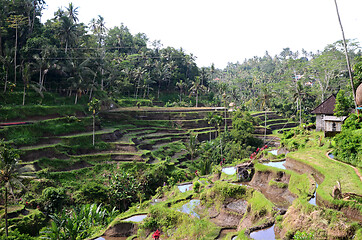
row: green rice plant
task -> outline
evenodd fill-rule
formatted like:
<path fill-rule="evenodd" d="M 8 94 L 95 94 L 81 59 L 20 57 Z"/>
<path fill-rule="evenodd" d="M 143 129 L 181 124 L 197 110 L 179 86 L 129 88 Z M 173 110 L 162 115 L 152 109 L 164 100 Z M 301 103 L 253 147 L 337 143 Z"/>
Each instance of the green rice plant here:
<path fill-rule="evenodd" d="M 288 183 L 280 182 L 274 180 L 270 180 L 268 184 L 270 186 L 276 186 L 278 188 L 288 188 Z"/>

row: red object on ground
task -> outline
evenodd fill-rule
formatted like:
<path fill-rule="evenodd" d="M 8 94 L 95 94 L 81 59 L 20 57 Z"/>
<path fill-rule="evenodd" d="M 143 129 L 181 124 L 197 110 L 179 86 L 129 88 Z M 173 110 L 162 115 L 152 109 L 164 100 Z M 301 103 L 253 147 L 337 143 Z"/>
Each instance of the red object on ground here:
<path fill-rule="evenodd" d="M 159 239 L 160 235 L 160 231 L 158 229 L 153 233 L 152 238 L 157 239 Z"/>
<path fill-rule="evenodd" d="M 266 149 L 268 146 L 269 145 L 265 145 L 264 148 Z"/>
<path fill-rule="evenodd" d="M 1 123 L 0 126 L 6 126 L 15 125 L 19 125 L 28 124 L 28 122 L 12 122 L 8 123 Z"/>
<path fill-rule="evenodd" d="M 260 149 L 261 148 L 257 148 L 256 152 L 258 152 Z"/>

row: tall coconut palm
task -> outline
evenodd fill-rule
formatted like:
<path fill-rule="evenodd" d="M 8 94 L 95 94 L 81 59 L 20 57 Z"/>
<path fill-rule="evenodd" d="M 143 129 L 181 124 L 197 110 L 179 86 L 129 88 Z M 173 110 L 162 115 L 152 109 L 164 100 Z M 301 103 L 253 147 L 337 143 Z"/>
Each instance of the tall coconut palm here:
<path fill-rule="evenodd" d="M 357 108 L 356 95 L 353 82 L 353 77 L 352 73 L 351 66 L 348 54 L 346 41 L 342 24 L 340 17 L 339 11 L 338 7 L 337 2 L 338 1 L 334 0 L 337 14 L 341 30 L 342 34 L 343 43 L 345 52 L 346 60 L 349 74 L 351 87 L 352 88 L 352 92 L 354 100 L 355 107 L 357 111 Z"/>
<path fill-rule="evenodd" d="M 66 16 L 62 16 L 60 19 L 61 25 L 59 31 L 59 37 L 61 38 L 65 45 L 65 53 L 67 53 L 67 50 L 69 46 L 77 37 L 77 29 L 78 25 L 73 22 L 70 18 Z"/>
<path fill-rule="evenodd" d="M 89 111 L 93 112 L 92 113 L 93 121 L 93 135 L 92 133 L 93 137 L 92 141 L 93 147 L 95 144 L 95 116 L 97 111 L 99 110 L 100 106 L 100 101 L 98 99 L 94 98 L 88 103 Z"/>
<path fill-rule="evenodd" d="M 77 18 L 78 12 L 79 7 L 74 7 L 73 3 L 69 3 L 69 6 L 66 8 L 68 17 L 75 23 L 78 21 L 78 16 Z"/>
<path fill-rule="evenodd" d="M 297 112 L 298 110 L 298 105 L 299 107 L 299 116 L 300 124 L 302 124 L 301 114 L 302 110 L 302 101 L 306 94 L 306 92 L 304 90 L 303 86 L 299 80 L 296 85 L 295 93 L 294 94 L 294 98 L 297 103 Z"/>
<path fill-rule="evenodd" d="M 195 81 L 192 82 L 192 85 L 190 89 L 190 95 L 195 95 L 196 97 L 196 107 L 198 107 L 198 99 L 199 93 L 206 91 L 206 87 L 200 83 L 200 77 L 196 77 Z"/>
<path fill-rule="evenodd" d="M 22 15 L 11 15 L 7 20 L 8 23 L 10 28 L 14 28 L 15 30 L 15 39 L 14 58 L 14 62 L 13 60 L 14 66 L 14 82 L 16 85 L 17 77 L 17 70 L 16 72 L 17 64 L 17 56 L 18 40 L 18 36 L 19 28 L 26 23 L 26 17 L 25 17 Z"/>

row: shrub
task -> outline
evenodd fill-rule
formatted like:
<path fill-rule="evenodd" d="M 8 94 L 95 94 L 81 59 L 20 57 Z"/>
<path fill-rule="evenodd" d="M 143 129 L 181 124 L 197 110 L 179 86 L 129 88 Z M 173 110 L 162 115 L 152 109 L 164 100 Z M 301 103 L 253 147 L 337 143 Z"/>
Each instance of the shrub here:
<path fill-rule="evenodd" d="M 44 214 L 40 211 L 38 210 L 34 210 L 34 212 L 24 217 L 23 219 L 16 223 L 16 227 L 19 231 L 20 233 L 24 234 L 28 234 L 31 236 L 35 236 L 39 234 L 40 229 L 46 225 L 46 218 Z"/>
<path fill-rule="evenodd" d="M 56 211 L 61 209 L 68 199 L 68 197 L 64 188 L 59 188 L 49 187 L 43 190 L 41 199 L 44 210 L 50 213 L 52 213 Z"/>
<path fill-rule="evenodd" d="M 201 183 L 200 185 L 200 181 L 199 183 L 198 181 L 194 183 L 193 188 L 194 192 L 198 193 L 200 189 Z"/>
<path fill-rule="evenodd" d="M 296 240 L 312 240 L 314 239 L 314 235 L 311 231 L 311 233 L 302 232 L 298 231 L 294 234 L 293 239 Z"/>
<path fill-rule="evenodd" d="M 108 196 L 108 189 L 105 185 L 97 183 L 98 182 L 91 181 L 82 186 L 79 192 L 75 196 L 75 202 L 88 203 L 94 202 L 95 203 L 102 203 L 107 202 Z"/>

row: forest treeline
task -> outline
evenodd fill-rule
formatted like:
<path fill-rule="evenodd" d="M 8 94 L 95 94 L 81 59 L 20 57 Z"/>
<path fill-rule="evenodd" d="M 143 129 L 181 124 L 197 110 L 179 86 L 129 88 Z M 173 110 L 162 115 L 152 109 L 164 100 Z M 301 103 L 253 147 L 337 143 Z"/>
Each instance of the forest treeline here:
<path fill-rule="evenodd" d="M 35 91 L 41 96 L 45 91 L 58 93 L 74 98 L 75 104 L 81 96 L 87 95 L 87 99 L 91 99 L 95 92 L 102 92 L 111 98 L 117 99 L 127 97 L 160 100 L 170 106 L 225 105 L 233 102 L 250 110 L 259 110 L 272 109 L 277 110 L 289 116 L 297 116 L 306 117 L 310 111 L 333 93 L 335 94 L 341 89 L 351 93 L 346 62 L 342 42 L 338 41 L 327 46 L 321 51 L 314 53 L 303 50 L 299 52 L 286 48 L 278 55 L 270 56 L 267 51 L 263 57 L 256 57 L 235 63 L 229 63 L 225 69 L 217 69 L 213 66 L 198 68 L 193 54 L 188 54 L 181 48 L 163 47 L 159 40 L 150 42 L 146 34 L 142 33 L 132 34 L 124 24 L 110 28 L 102 16 L 96 16 L 88 23 L 79 22 L 80 9 L 72 4 L 64 8 L 60 8 L 54 13 L 54 17 L 43 23 L 39 21 L 46 4 L 44 0 L 0 0 L 1 7 L 0 12 L 0 71 L 2 92 L 9 94 L 13 92 L 23 92 L 23 100 L 22 104 L 26 104 L 25 97 L 27 91 Z M 357 69 L 362 63 L 359 43 L 353 40 L 348 40 L 348 49 L 352 64 Z M 360 74 L 355 74 L 355 87 L 361 82 Z M 353 107 L 352 93 L 349 101 Z"/>

